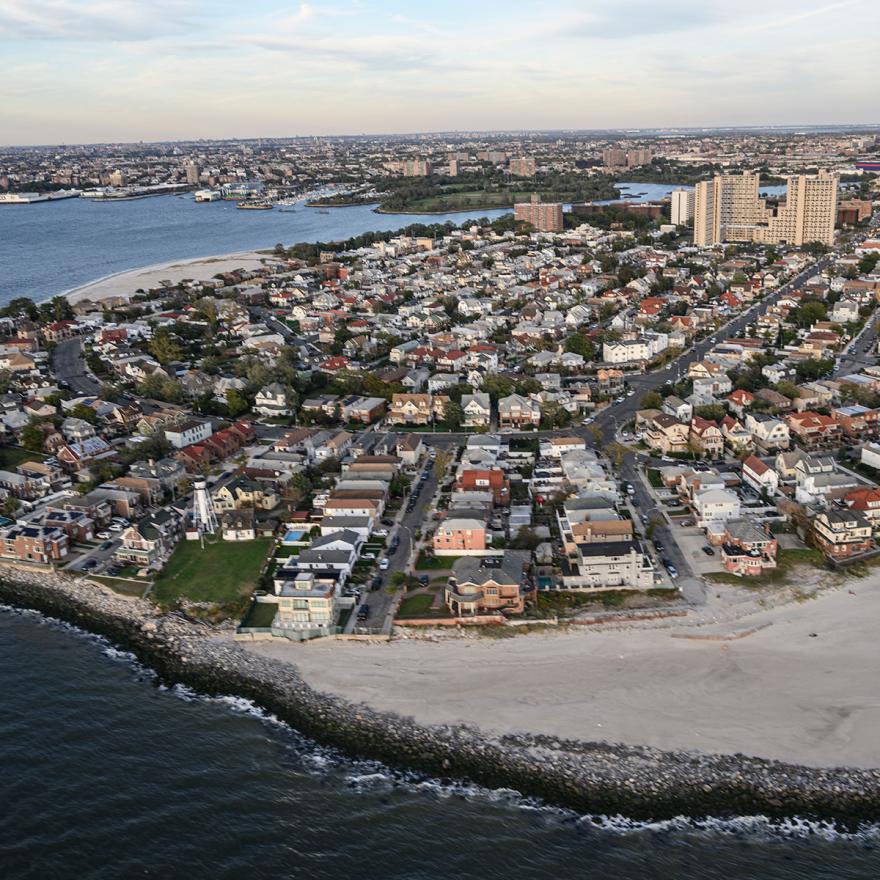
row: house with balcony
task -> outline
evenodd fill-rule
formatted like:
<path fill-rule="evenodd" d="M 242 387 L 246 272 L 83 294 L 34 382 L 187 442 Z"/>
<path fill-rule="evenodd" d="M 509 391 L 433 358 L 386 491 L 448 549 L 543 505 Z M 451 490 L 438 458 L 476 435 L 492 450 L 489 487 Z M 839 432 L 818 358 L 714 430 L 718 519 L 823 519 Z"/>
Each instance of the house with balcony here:
<path fill-rule="evenodd" d="M 293 415 L 294 410 L 289 401 L 287 389 L 279 383 L 275 382 L 267 385 L 258 391 L 256 395 L 253 409 L 257 413 L 268 418 L 288 418 Z"/>
<path fill-rule="evenodd" d="M 531 562 L 528 551 L 507 550 L 502 557 L 483 558 L 465 557 L 456 561 L 444 592 L 445 603 L 453 615 L 461 617 L 489 614 L 520 614 L 524 611 L 526 602 L 534 593 L 534 585 L 530 576 Z"/>
<path fill-rule="evenodd" d="M 753 438 L 756 450 L 762 454 L 772 454 L 789 448 L 791 442 L 789 428 L 785 421 L 763 413 L 749 412 L 745 416 L 744 426 Z"/>
<path fill-rule="evenodd" d="M 695 415 L 690 423 L 689 438 L 688 442 L 690 449 L 703 457 L 711 459 L 720 459 L 723 455 L 724 439 L 718 424 L 714 421 L 705 419 Z"/>
<path fill-rule="evenodd" d="M 740 576 L 759 576 L 776 568 L 777 562 L 778 544 L 766 525 L 761 525 L 750 519 L 738 518 L 726 521 L 720 543 L 722 564 L 727 572 Z M 718 543 L 710 536 L 710 543 Z"/>
<path fill-rule="evenodd" d="M 701 528 L 711 529 L 716 531 L 728 521 L 739 517 L 741 512 L 740 500 L 737 494 L 724 488 L 708 488 L 694 493 L 692 501 L 696 525 Z"/>
<path fill-rule="evenodd" d="M 830 417 L 811 411 L 806 411 L 799 413 L 788 413 L 785 418 L 791 435 L 802 448 L 813 449 L 823 446 L 827 446 L 838 443 L 842 433 L 841 424 Z"/>
<path fill-rule="evenodd" d="M 312 571 L 300 571 L 290 579 L 276 582 L 277 612 L 272 624 L 273 634 L 298 638 L 305 638 L 330 634 L 335 631 L 338 608 L 337 587 L 333 582 L 318 577 Z"/>
<path fill-rule="evenodd" d="M 389 424 L 402 424 L 427 425 L 445 418 L 446 408 L 449 402 L 449 397 L 445 395 L 433 395 L 425 393 L 419 394 L 393 394 L 391 404 L 387 419 Z"/>
<path fill-rule="evenodd" d="M 510 483 L 506 476 L 504 471 L 499 468 L 490 469 L 466 469 L 462 471 L 455 485 L 454 492 L 487 492 L 491 493 L 494 505 L 500 507 L 510 506 Z"/>
<path fill-rule="evenodd" d="M 62 561 L 68 554 L 70 543 L 68 536 L 62 529 L 33 524 L 18 524 L 0 529 L 0 552 L 3 558 L 17 561 L 47 564 Z"/>
<path fill-rule="evenodd" d="M 181 514 L 172 508 L 163 508 L 125 529 L 120 536 L 121 544 L 114 554 L 117 561 L 143 568 L 158 570 L 164 566 L 183 534 Z"/>
<path fill-rule="evenodd" d="M 462 423 L 464 428 L 488 428 L 491 420 L 491 402 L 489 394 L 484 392 L 462 395 L 461 404 L 464 417 Z"/>
<path fill-rule="evenodd" d="M 506 397 L 500 398 L 498 402 L 499 429 L 524 430 L 540 426 L 541 412 L 539 402 L 518 394 L 512 394 Z"/>
<path fill-rule="evenodd" d="M 600 541 L 580 542 L 575 545 L 575 552 L 569 559 L 571 574 L 563 576 L 563 585 L 565 590 L 648 589 L 654 586 L 655 574 L 653 566 L 637 540 L 615 540 L 606 542 Z"/>
<path fill-rule="evenodd" d="M 647 445 L 654 451 L 666 455 L 674 453 L 687 453 L 689 449 L 689 442 L 690 430 L 688 425 L 679 421 L 671 415 L 661 412 L 656 415 L 646 423 L 644 438 Z"/>
<path fill-rule="evenodd" d="M 813 520 L 813 539 L 817 547 L 832 559 L 844 559 L 862 554 L 874 548 L 872 523 L 859 511 L 834 507 L 820 512 Z"/>

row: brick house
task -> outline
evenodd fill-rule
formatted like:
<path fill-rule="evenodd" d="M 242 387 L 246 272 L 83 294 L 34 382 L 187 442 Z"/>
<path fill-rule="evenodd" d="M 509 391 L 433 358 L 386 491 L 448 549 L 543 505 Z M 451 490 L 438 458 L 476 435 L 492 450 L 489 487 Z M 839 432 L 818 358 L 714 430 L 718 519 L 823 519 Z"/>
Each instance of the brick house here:
<path fill-rule="evenodd" d="M 498 468 L 490 469 L 469 469 L 462 472 L 455 485 L 455 492 L 468 492 L 472 491 L 492 493 L 493 501 L 496 506 L 508 506 L 510 502 L 510 484 L 504 472 Z"/>
<path fill-rule="evenodd" d="M 69 548 L 69 538 L 61 529 L 51 528 L 35 525 L 16 525 L 0 530 L 0 548 L 3 558 L 21 561 L 34 561 L 46 564 L 62 560 L 67 555 Z"/>
<path fill-rule="evenodd" d="M 463 551 L 485 551 L 487 547 L 487 538 L 486 523 L 482 520 L 472 517 L 451 515 L 438 525 L 432 543 L 435 554 L 440 555 L 454 555 Z"/>

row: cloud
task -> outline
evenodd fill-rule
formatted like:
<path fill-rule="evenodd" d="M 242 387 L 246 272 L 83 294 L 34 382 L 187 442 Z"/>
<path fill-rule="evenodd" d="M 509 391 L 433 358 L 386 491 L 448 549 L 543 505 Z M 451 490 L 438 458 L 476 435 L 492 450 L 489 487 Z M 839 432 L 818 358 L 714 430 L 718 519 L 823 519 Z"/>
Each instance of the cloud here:
<path fill-rule="evenodd" d="M 192 26 L 195 9 L 193 0 L 80 0 L 0 0 L 0 36 L 19 39 L 74 41 L 140 41 L 181 31 Z"/>
<path fill-rule="evenodd" d="M 707 2 L 693 2 L 689 0 L 669 0 L 665 2 L 653 2 L 649 0 L 601 0 L 592 11 L 574 17 L 556 29 L 557 35 L 583 38 L 610 39 L 630 38 L 647 35 L 657 35 L 701 28 L 721 23 L 729 16 L 724 8 Z"/>

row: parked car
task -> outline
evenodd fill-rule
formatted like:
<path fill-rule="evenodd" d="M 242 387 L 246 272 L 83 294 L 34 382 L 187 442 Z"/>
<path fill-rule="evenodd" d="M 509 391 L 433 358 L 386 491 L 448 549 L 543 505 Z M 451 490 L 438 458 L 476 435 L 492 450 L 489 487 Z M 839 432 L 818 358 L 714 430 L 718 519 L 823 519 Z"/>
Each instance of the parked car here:
<path fill-rule="evenodd" d="M 361 554 L 361 558 L 367 560 L 375 560 L 377 557 L 376 553 L 371 551 L 367 551 Z"/>
<path fill-rule="evenodd" d="M 383 528 L 384 529 L 375 530 L 371 533 L 377 537 L 387 537 L 389 533 L 388 534 L 388 530 Z"/>
<path fill-rule="evenodd" d="M 106 540 L 99 545 L 99 550 L 104 551 L 110 549 L 113 545 L 112 540 Z"/>
<path fill-rule="evenodd" d="M 98 561 L 96 559 L 92 558 L 86 561 L 83 565 L 83 569 L 88 570 L 94 569 L 98 565 Z"/>
<path fill-rule="evenodd" d="M 124 531 L 125 527 L 117 522 L 112 522 L 108 527 L 110 532 L 118 533 Z"/>
<path fill-rule="evenodd" d="M 359 606 L 357 614 L 357 620 L 364 621 L 368 619 L 370 614 L 370 609 L 369 605 L 366 604 Z"/>
<path fill-rule="evenodd" d="M 399 546 L 400 542 L 399 536 L 395 535 L 392 539 L 389 545 L 389 551 L 392 555 L 396 551 Z"/>
<path fill-rule="evenodd" d="M 376 575 L 371 582 L 371 590 L 373 591 L 377 590 L 381 588 L 383 583 L 383 579 L 381 575 Z"/>
<path fill-rule="evenodd" d="M 677 578 L 678 574 L 677 570 L 674 565 L 666 565 L 666 570 L 671 578 Z"/>
<path fill-rule="evenodd" d="M 430 583 L 430 579 L 428 575 L 421 575 L 419 578 L 419 584 L 422 586 L 426 586 Z"/>
<path fill-rule="evenodd" d="M 388 518 L 381 519 L 381 525 L 389 527 L 393 527 L 395 523 L 394 519 Z"/>
<path fill-rule="evenodd" d="M 101 540 L 107 540 L 112 538 L 111 532 L 102 530 L 96 534 L 96 537 Z"/>
<path fill-rule="evenodd" d="M 701 550 L 708 556 L 715 556 L 715 551 L 712 547 L 708 545 L 704 545 Z"/>
<path fill-rule="evenodd" d="M 662 543 L 659 539 L 653 539 L 652 543 L 655 549 L 658 553 L 662 553 L 664 551 L 664 547 Z"/>
<path fill-rule="evenodd" d="M 380 571 L 387 571 L 390 565 L 390 560 L 386 557 L 380 561 L 379 566 Z"/>

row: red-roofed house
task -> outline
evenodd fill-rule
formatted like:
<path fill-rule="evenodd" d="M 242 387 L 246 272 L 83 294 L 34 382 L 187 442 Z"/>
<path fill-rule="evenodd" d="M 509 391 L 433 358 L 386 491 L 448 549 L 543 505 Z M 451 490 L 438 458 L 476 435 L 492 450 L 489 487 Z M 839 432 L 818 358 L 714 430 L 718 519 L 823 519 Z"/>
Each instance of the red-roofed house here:
<path fill-rule="evenodd" d="M 830 417 L 811 411 L 805 411 L 801 413 L 789 413 L 784 417 L 791 433 L 800 445 L 806 448 L 813 448 L 836 441 L 841 433 L 841 425 Z"/>
<path fill-rule="evenodd" d="M 754 395 L 745 390 L 739 389 L 729 394 L 727 399 L 731 409 L 740 417 L 744 417 L 746 409 L 750 408 L 754 400 Z"/>
<path fill-rule="evenodd" d="M 742 467 L 742 480 L 759 494 L 765 493 L 770 496 L 774 495 L 778 492 L 779 478 L 775 470 L 760 459 L 755 456 L 751 456 L 744 460 Z"/>
<path fill-rule="evenodd" d="M 694 416 L 690 425 L 689 441 L 693 448 L 704 456 L 713 459 L 720 458 L 723 454 L 724 439 L 718 424 L 714 421 L 704 419 L 698 416 Z"/>

